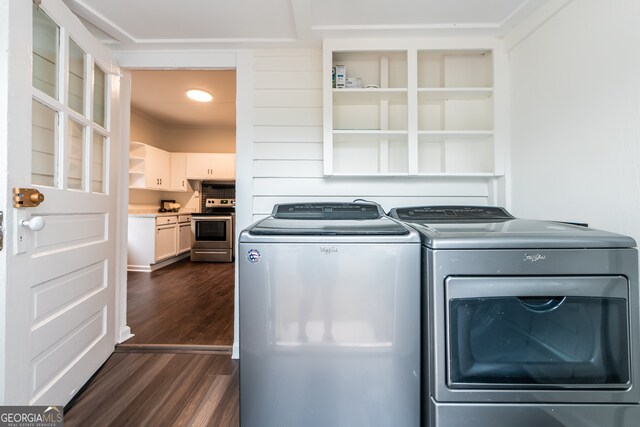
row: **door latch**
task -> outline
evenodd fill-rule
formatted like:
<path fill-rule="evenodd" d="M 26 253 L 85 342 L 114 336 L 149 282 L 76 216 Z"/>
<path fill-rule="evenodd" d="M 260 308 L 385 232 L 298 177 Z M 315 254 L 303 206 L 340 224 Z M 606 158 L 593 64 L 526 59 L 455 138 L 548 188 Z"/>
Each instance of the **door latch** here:
<path fill-rule="evenodd" d="M 32 207 L 36 207 L 45 200 L 45 196 L 36 189 L 24 188 L 13 188 L 14 198 L 14 208 Z"/>

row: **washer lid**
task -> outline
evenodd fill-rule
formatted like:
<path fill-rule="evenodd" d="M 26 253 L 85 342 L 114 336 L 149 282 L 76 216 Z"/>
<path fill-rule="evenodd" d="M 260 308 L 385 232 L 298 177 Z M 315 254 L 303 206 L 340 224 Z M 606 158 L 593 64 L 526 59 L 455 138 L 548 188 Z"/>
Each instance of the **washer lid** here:
<path fill-rule="evenodd" d="M 255 224 L 242 233 L 241 241 L 251 240 L 253 236 L 261 240 L 268 239 L 272 241 L 279 236 L 296 239 L 304 237 L 304 241 L 315 241 L 321 237 L 326 240 L 334 237 L 341 240 L 353 238 L 357 241 L 362 241 L 366 237 L 370 239 L 382 238 L 387 240 L 395 236 L 394 241 L 405 241 L 420 242 L 418 234 L 411 228 L 385 215 L 381 207 L 374 203 L 328 203 L 304 203 L 282 204 L 275 205 L 271 216 Z"/>
<path fill-rule="evenodd" d="M 305 219 L 282 219 L 270 217 L 261 221 L 249 229 L 249 234 L 259 236 L 399 236 L 408 235 L 411 231 L 400 224 L 386 217 L 372 220 L 327 220 Z"/>
<path fill-rule="evenodd" d="M 635 240 L 630 237 L 585 227 L 557 222 L 519 219 L 506 220 L 493 222 L 451 223 L 410 223 L 420 232 L 424 246 L 436 249 L 463 249 L 486 248 L 492 249 L 513 248 L 529 249 L 534 248 L 628 248 L 637 246 Z"/>
<path fill-rule="evenodd" d="M 378 219 L 385 215 L 380 205 L 373 203 L 353 203 L 331 202 L 323 203 L 304 203 L 276 204 L 273 209 L 272 216 L 278 219 L 309 220 L 357 220 Z"/>

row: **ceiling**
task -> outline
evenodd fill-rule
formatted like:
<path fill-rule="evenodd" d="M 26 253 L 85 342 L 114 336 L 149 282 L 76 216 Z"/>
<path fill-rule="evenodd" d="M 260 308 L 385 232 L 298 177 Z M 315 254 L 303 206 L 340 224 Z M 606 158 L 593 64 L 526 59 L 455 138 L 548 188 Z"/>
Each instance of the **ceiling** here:
<path fill-rule="evenodd" d="M 549 0 L 235 0 L 231 1 L 213 0 L 63 0 L 81 19 L 98 39 L 118 51 L 171 48 L 248 48 L 319 45 L 323 38 L 380 37 L 408 37 L 476 35 L 501 37 Z M 235 71 L 133 71 L 132 107 L 146 115 L 170 125 L 208 127 L 235 126 Z M 213 93 L 214 101 L 208 104 L 199 104 L 188 100 L 184 94 L 187 89 L 198 87 Z"/>
<path fill-rule="evenodd" d="M 180 71 L 170 70 L 133 70 L 132 75 L 132 92 L 131 103 L 132 108 L 155 120 L 167 125 L 179 127 L 235 127 L 236 74 L 234 70 L 219 70 L 211 71 L 189 70 Z M 206 103 L 197 102 L 187 98 L 186 93 L 188 89 L 201 89 L 213 94 L 213 101 Z"/>
<path fill-rule="evenodd" d="M 468 33 L 501 36 L 548 0 L 235 0 L 231 1 L 211 0 L 110 0 L 64 0 L 67 5 L 86 22 L 95 35 L 105 43 L 116 45 L 115 50 L 124 50 L 166 46 L 262 46 L 266 44 L 293 44 L 316 43 L 327 37 L 426 36 L 432 35 Z"/>

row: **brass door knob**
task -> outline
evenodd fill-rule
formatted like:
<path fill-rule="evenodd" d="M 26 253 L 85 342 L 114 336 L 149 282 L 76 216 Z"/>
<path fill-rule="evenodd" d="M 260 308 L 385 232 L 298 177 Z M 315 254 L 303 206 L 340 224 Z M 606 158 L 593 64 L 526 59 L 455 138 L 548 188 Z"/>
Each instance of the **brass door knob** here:
<path fill-rule="evenodd" d="M 31 207 L 36 207 L 45 200 L 45 196 L 36 189 L 28 188 L 13 188 L 14 198 L 14 207 L 18 208 Z"/>
<path fill-rule="evenodd" d="M 39 193 L 34 193 L 30 194 L 30 198 L 31 202 L 35 204 L 39 204 L 43 202 L 44 200 L 44 196 L 43 194 L 38 192 Z"/>

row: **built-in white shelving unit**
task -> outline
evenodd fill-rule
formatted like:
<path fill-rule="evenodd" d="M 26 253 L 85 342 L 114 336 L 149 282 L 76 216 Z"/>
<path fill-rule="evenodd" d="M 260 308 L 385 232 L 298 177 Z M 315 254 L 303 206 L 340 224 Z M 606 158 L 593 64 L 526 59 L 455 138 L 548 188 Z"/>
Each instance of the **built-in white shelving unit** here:
<path fill-rule="evenodd" d="M 146 168 L 145 161 L 146 157 L 145 152 L 145 144 L 133 141 L 130 144 L 129 167 L 129 188 L 145 188 L 146 184 L 146 173 L 145 175 Z"/>
<path fill-rule="evenodd" d="M 495 55 L 492 46 L 475 46 L 467 49 L 459 44 L 440 47 L 414 40 L 384 41 L 384 47 L 372 41 L 324 40 L 324 173 L 328 176 L 494 176 L 502 174 L 502 168 L 496 168 L 497 158 L 502 154 L 496 147 L 494 91 Z M 336 65 L 344 65 L 351 87 L 336 88 L 332 86 L 331 72 Z"/>

